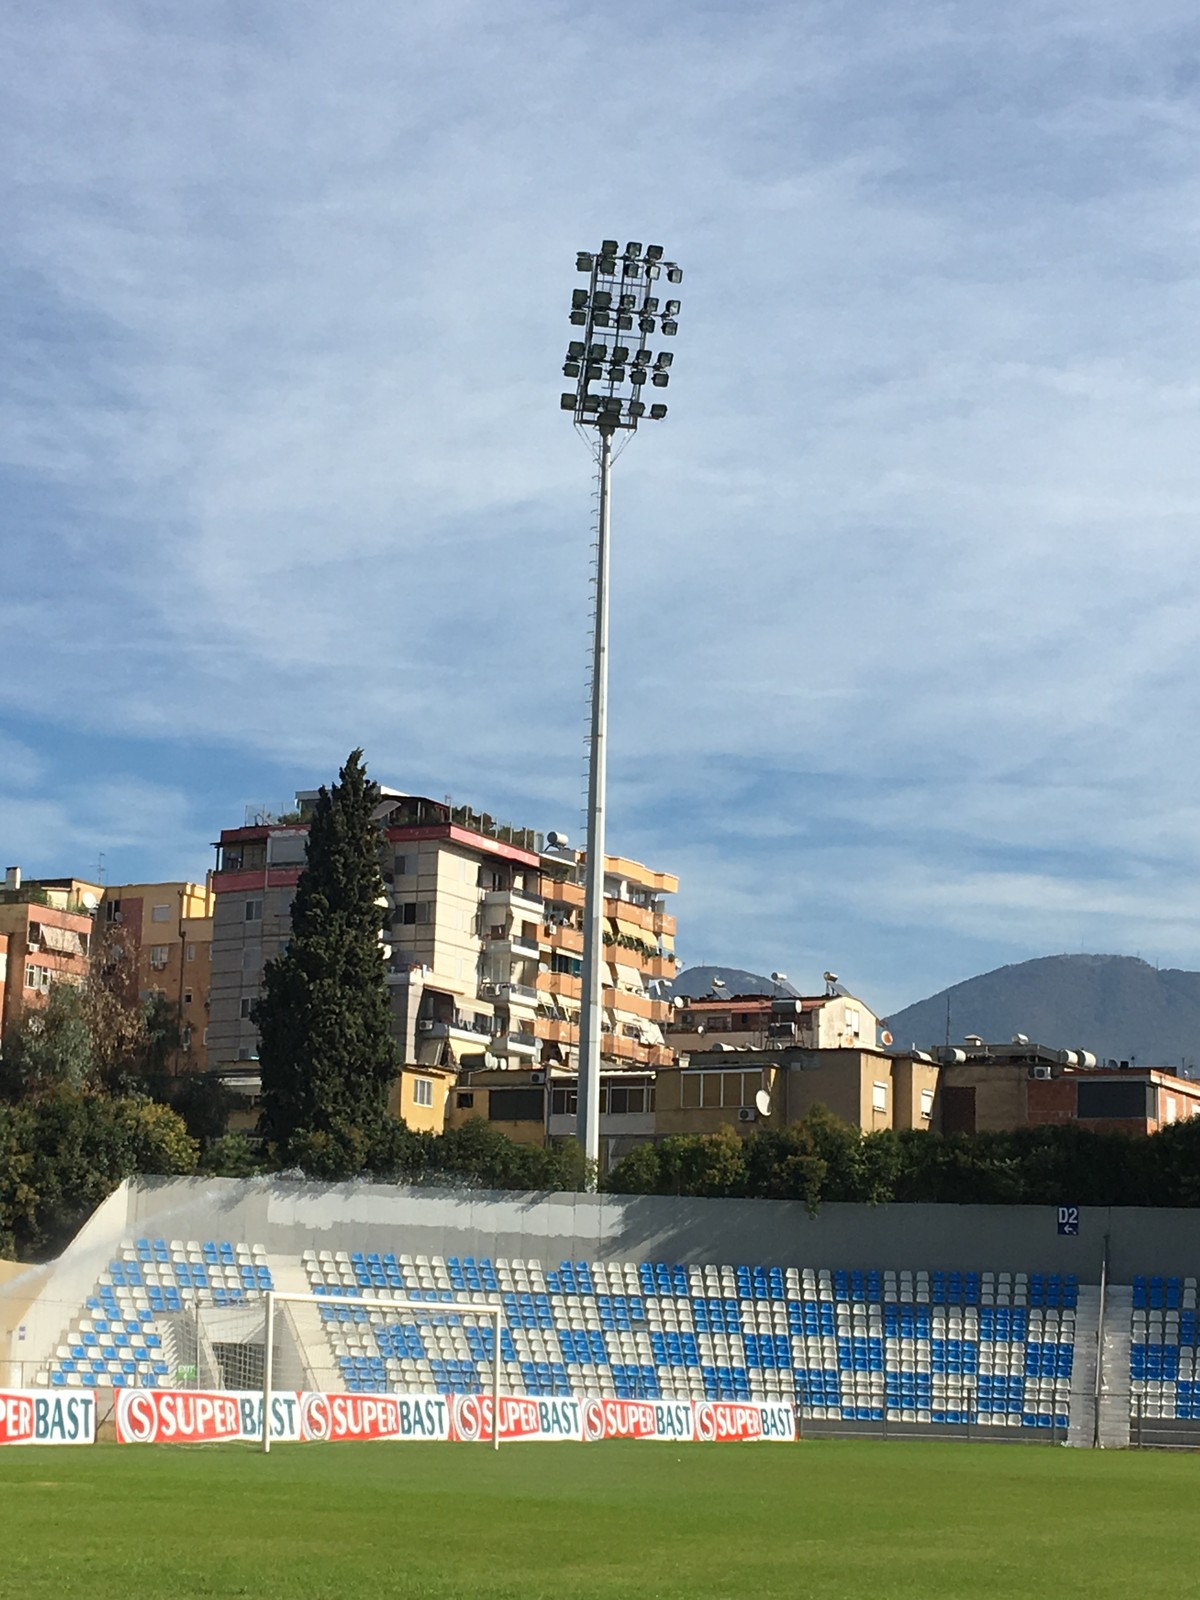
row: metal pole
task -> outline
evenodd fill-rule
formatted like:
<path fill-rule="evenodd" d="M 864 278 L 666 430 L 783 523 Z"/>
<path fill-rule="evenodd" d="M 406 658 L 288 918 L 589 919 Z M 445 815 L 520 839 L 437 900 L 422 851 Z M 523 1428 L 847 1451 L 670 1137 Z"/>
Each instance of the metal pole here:
<path fill-rule="evenodd" d="M 266 1296 L 266 1310 L 263 1381 L 262 1453 L 270 1453 L 270 1419 L 271 1397 L 273 1382 L 273 1355 L 275 1308 L 274 1291 L 268 1290 Z"/>
<path fill-rule="evenodd" d="M 494 1450 L 498 1451 L 500 1447 L 500 1377 L 501 1355 L 501 1312 L 497 1310 L 494 1314 L 495 1320 L 495 1338 L 493 1372 L 492 1395 L 493 1414 L 492 1419 L 492 1440 Z"/>
<path fill-rule="evenodd" d="M 613 429 L 601 427 L 599 457 L 600 486 L 596 568 L 595 622 L 592 669 L 587 832 L 586 848 L 583 979 L 577 1117 L 577 1134 L 593 1172 L 598 1176 L 599 1142 L 600 1070 L 603 1023 L 604 889 L 609 593 L 610 493 Z"/>

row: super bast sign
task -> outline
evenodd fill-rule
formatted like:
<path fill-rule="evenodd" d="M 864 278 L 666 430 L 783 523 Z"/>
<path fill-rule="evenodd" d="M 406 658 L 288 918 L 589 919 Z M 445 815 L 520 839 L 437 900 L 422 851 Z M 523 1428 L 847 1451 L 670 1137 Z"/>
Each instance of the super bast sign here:
<path fill-rule="evenodd" d="M 210 1443 L 261 1439 L 263 1422 L 262 1395 L 230 1392 L 125 1390 L 117 1392 L 114 1416 L 117 1441 L 121 1443 Z M 270 1432 L 272 1442 L 300 1439 L 301 1407 L 299 1395 L 276 1393 L 271 1397 Z"/>
<path fill-rule="evenodd" d="M 443 1396 L 383 1394 L 358 1396 L 312 1392 L 300 1396 L 300 1436 L 303 1440 L 324 1442 L 393 1440 L 420 1441 L 447 1440 L 450 1436 L 450 1403 Z"/>
<path fill-rule="evenodd" d="M 580 1441 L 583 1437 L 582 1401 L 571 1398 L 538 1398 L 502 1395 L 499 1400 L 499 1437 L 502 1442 L 565 1440 Z M 454 1397 L 451 1438 L 464 1442 L 489 1441 L 493 1438 L 493 1400 L 489 1395 L 468 1395 Z"/>
<path fill-rule="evenodd" d="M 94 1394 L 86 1393 L 59 1394 L 54 1392 L 25 1390 L 0 1390 L 0 1446 L 14 1444 L 91 1444 L 95 1438 L 96 1411 Z"/>

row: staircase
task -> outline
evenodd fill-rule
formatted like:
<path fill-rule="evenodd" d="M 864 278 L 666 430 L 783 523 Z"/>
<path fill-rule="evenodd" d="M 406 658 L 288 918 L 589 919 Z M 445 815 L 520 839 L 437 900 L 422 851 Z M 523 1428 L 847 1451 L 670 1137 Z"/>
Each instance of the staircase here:
<path fill-rule="evenodd" d="M 1103 1345 L 1101 1352 L 1101 1396 L 1099 1412 L 1099 1437 L 1101 1449 L 1126 1449 L 1130 1442 L 1130 1370 L 1132 1307 L 1132 1286 L 1109 1284 L 1106 1294 Z"/>
<path fill-rule="evenodd" d="M 1092 1448 L 1095 1442 L 1096 1386 L 1100 1292 L 1098 1286 L 1080 1285 L 1076 1311 L 1074 1352 L 1069 1400 L 1070 1420 L 1066 1443 L 1071 1447 Z"/>
<path fill-rule="evenodd" d="M 291 1302 L 276 1305 L 275 1358 L 273 1387 L 279 1389 L 327 1390 L 341 1387 L 340 1381 L 335 1382 L 332 1353 L 317 1306 L 309 1303 Z M 280 1293 L 311 1294 L 311 1286 L 306 1272 L 299 1261 L 283 1259 L 271 1261 L 272 1280 L 275 1288 Z"/>

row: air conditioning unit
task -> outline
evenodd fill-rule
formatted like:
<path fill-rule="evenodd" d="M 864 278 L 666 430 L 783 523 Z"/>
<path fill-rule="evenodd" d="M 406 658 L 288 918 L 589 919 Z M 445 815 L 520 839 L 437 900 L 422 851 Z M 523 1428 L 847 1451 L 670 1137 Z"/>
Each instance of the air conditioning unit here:
<path fill-rule="evenodd" d="M 420 1019 L 417 1024 L 417 1028 L 419 1032 L 432 1032 L 434 1025 L 434 1021 L 430 1019 Z"/>
<path fill-rule="evenodd" d="M 544 1070 L 531 1072 L 530 1079 L 531 1084 L 538 1085 L 544 1084 L 546 1080 L 546 1075 Z"/>
<path fill-rule="evenodd" d="M 757 1110 L 753 1107 L 741 1107 L 738 1111 L 738 1118 L 739 1122 L 744 1123 L 754 1122 L 757 1118 Z"/>
<path fill-rule="evenodd" d="M 1037 1080 L 1046 1081 L 1052 1079 L 1052 1070 L 1049 1064 L 1035 1064 L 1032 1069 L 1032 1077 Z"/>

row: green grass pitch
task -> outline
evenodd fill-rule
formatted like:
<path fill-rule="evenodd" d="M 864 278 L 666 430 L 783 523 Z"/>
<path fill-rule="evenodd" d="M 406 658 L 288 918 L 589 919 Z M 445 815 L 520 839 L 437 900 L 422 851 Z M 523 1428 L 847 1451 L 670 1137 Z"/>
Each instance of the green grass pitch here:
<path fill-rule="evenodd" d="M 1141 1600 L 1194 1593 L 1200 1568 L 1199 1460 L 1178 1454 L 1081 1452 L 1052 1447 L 853 1441 L 787 1445 L 515 1444 L 496 1453 L 479 1446 L 404 1444 L 279 1446 L 265 1459 L 248 1446 L 12 1448 L 0 1452 L 0 1596 L 98 1600 L 243 1596 L 311 1600 L 412 1596 L 430 1600 L 611 1600 L 612 1596 L 824 1600 L 1035 1597 Z"/>

